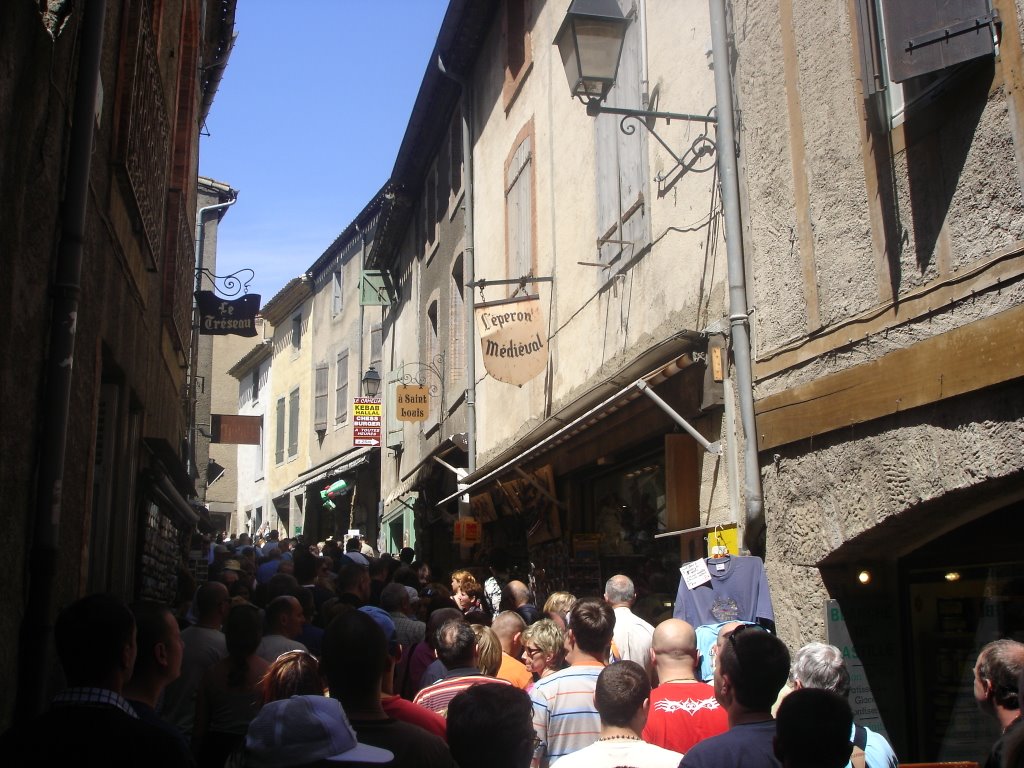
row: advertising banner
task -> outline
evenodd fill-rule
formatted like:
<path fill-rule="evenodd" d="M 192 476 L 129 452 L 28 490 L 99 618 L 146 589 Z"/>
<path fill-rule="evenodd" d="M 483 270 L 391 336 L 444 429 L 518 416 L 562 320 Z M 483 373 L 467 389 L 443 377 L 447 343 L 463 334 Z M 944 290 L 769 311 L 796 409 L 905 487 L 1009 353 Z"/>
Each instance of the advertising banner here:
<path fill-rule="evenodd" d="M 478 305 L 475 310 L 484 366 L 490 376 L 500 381 L 520 386 L 531 380 L 545 369 L 548 357 L 548 345 L 543 315 L 538 296 L 529 296 L 521 299 L 492 302 Z"/>
<path fill-rule="evenodd" d="M 353 444 L 357 446 L 371 446 L 375 447 L 380 445 L 381 425 L 381 398 L 358 397 L 353 400 Z"/>

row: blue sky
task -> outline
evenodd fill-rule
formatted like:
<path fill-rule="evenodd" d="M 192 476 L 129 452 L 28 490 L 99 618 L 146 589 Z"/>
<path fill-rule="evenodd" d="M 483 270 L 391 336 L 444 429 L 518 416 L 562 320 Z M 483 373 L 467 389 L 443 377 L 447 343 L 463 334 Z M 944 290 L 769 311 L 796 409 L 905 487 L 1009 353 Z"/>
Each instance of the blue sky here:
<path fill-rule="evenodd" d="M 249 266 L 257 273 L 248 290 L 267 302 L 288 280 L 305 272 L 388 179 L 447 6 L 447 0 L 307 0 L 295 4 L 269 0 L 238 0 L 236 22 L 237 41 L 207 121 L 208 133 L 200 143 L 200 174 L 228 184 L 239 191 L 239 199 L 222 220 L 218 234 L 218 274 Z"/>

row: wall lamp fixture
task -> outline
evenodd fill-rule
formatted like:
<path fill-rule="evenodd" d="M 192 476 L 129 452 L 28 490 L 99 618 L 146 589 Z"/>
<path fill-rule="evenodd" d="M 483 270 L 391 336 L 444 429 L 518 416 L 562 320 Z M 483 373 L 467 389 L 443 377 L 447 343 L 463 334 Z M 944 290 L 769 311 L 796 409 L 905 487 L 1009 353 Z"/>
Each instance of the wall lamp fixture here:
<path fill-rule="evenodd" d="M 627 135 L 635 133 L 635 126 L 626 122 L 633 119 L 644 127 L 675 160 L 677 165 L 655 178 L 659 183 L 666 180 L 675 169 L 703 171 L 711 168 L 695 168 L 700 159 L 716 152 L 715 142 L 707 135 L 707 126 L 718 123 L 713 108 L 706 115 L 655 111 L 608 106 L 604 102 L 615 83 L 626 32 L 631 20 L 623 15 L 617 0 L 573 0 L 557 33 L 555 39 L 573 97 L 586 103 L 587 114 L 593 117 L 603 114 L 621 115 L 620 130 Z M 682 155 L 676 153 L 656 131 L 653 124 L 663 118 L 667 124 L 674 120 L 702 123 L 706 129 Z"/>
<path fill-rule="evenodd" d="M 381 376 L 374 366 L 370 366 L 367 371 L 363 374 L 361 381 L 364 394 L 367 397 L 373 398 L 377 397 L 380 391 L 381 383 Z"/>

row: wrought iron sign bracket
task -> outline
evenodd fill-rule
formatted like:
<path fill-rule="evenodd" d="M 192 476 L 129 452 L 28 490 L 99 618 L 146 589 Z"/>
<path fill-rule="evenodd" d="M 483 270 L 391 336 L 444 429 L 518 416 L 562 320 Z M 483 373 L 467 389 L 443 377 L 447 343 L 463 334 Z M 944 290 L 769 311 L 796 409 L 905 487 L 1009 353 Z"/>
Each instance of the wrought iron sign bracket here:
<path fill-rule="evenodd" d="M 205 276 L 212 282 L 215 291 L 228 298 L 236 296 L 240 293 L 248 294 L 249 286 L 255 275 L 254 270 L 247 268 L 243 268 L 227 275 L 217 275 L 207 268 L 203 267 L 195 270 L 197 285 L 201 276 Z M 247 275 L 243 282 L 243 275 Z"/>

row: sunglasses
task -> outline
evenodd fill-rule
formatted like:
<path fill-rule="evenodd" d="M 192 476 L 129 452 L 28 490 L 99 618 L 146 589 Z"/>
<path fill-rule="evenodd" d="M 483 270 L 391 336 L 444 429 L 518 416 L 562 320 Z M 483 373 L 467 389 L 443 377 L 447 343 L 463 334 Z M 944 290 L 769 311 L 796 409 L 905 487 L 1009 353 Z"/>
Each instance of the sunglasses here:
<path fill-rule="evenodd" d="M 543 653 L 542 649 L 535 647 L 525 647 L 524 650 L 525 653 L 532 658 L 536 655 Z"/>

